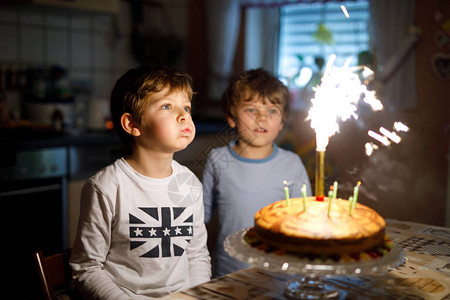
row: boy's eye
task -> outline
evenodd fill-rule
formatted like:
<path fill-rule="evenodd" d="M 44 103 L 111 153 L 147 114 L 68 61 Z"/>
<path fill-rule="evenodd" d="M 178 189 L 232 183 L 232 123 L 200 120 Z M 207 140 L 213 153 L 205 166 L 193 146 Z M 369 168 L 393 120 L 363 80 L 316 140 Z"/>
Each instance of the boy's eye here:
<path fill-rule="evenodd" d="M 249 107 L 245 110 L 247 110 L 247 112 L 252 113 L 256 112 L 256 109 L 251 107 Z"/>
<path fill-rule="evenodd" d="M 161 106 L 161 109 L 166 110 L 170 110 L 172 106 L 169 104 L 165 104 Z"/>
<path fill-rule="evenodd" d="M 187 112 L 190 113 L 191 111 L 191 107 L 187 106 L 183 109 Z"/>
<path fill-rule="evenodd" d="M 269 114 L 274 115 L 279 114 L 279 110 L 277 109 L 270 109 L 268 110 Z"/>

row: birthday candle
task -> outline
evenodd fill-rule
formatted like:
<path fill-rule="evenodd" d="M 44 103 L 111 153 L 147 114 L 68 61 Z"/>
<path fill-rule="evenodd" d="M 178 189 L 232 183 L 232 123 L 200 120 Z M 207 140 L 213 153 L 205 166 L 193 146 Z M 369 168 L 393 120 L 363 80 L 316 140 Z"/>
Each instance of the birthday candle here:
<path fill-rule="evenodd" d="M 284 187 L 285 196 L 287 205 L 288 207 L 290 204 L 289 189 L 288 185 L 286 181 L 286 180 L 283 181 Z"/>
<path fill-rule="evenodd" d="M 351 212 L 353 205 L 353 198 L 351 195 L 349 198 L 349 209 L 348 213 L 350 217 L 351 216 Z"/>
<path fill-rule="evenodd" d="M 329 201 L 328 205 L 328 209 L 327 216 L 329 217 L 330 214 L 331 204 L 333 197 L 334 191 L 332 191 L 330 190 L 328 194 Z"/>
<path fill-rule="evenodd" d="M 361 183 L 359 180 L 357 184 L 354 188 L 353 195 L 353 207 L 357 206 L 356 205 L 356 204 L 358 197 L 359 191 L 359 187 L 361 184 Z"/>
<path fill-rule="evenodd" d="M 301 189 L 303 200 L 303 208 L 305 212 L 306 209 L 306 205 L 307 189 L 306 184 L 303 184 L 302 188 Z"/>
<path fill-rule="evenodd" d="M 338 184 L 337 181 L 335 181 L 333 187 L 333 193 L 332 198 L 335 199 L 336 199 L 337 195 Z"/>

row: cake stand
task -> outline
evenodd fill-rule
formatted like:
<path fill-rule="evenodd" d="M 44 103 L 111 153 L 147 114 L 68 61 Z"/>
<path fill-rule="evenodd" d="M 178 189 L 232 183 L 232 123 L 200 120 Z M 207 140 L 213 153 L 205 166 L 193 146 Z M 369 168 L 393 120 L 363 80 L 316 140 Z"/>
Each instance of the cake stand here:
<path fill-rule="evenodd" d="M 287 282 L 285 286 L 284 292 L 287 297 L 297 299 L 331 299 L 339 297 L 339 291 L 331 284 L 327 282 L 326 277 L 336 275 L 372 274 L 373 273 L 384 272 L 397 267 L 405 261 L 406 255 L 402 248 L 396 245 L 384 256 L 366 261 L 348 262 L 337 262 L 330 259 L 323 261 L 319 259 L 313 260 L 306 258 L 301 258 L 296 255 L 287 253 L 279 254 L 275 252 L 267 252 L 251 246 L 245 241 L 244 236 L 249 229 L 243 229 L 228 236 L 224 243 L 225 250 L 233 257 L 241 261 L 264 270 L 292 275 L 302 275 Z"/>

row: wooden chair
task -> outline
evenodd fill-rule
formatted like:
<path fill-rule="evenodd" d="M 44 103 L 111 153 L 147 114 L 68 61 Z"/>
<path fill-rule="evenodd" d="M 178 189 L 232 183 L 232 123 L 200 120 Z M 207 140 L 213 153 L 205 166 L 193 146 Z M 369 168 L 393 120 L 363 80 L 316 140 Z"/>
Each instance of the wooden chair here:
<path fill-rule="evenodd" d="M 81 298 L 74 288 L 71 276 L 71 269 L 69 264 L 70 250 L 50 256 L 44 257 L 43 252 L 39 250 L 34 252 L 34 257 L 43 292 L 46 300 L 57 300 L 59 294 L 63 294 L 67 295 L 68 299 L 81 299 Z"/>

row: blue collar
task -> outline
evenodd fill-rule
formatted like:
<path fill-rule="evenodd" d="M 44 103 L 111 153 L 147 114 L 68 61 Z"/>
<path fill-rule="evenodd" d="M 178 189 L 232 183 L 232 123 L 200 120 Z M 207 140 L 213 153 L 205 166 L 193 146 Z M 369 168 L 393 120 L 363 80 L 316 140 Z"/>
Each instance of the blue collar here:
<path fill-rule="evenodd" d="M 240 161 L 248 163 L 264 163 L 273 159 L 277 154 L 278 150 L 278 146 L 275 144 L 274 143 L 272 144 L 273 148 L 273 152 L 267 157 L 262 159 L 252 159 L 246 158 L 241 156 L 233 150 L 233 147 L 236 143 L 236 141 L 231 141 L 228 146 L 228 149 L 232 156 L 239 160 Z"/>

